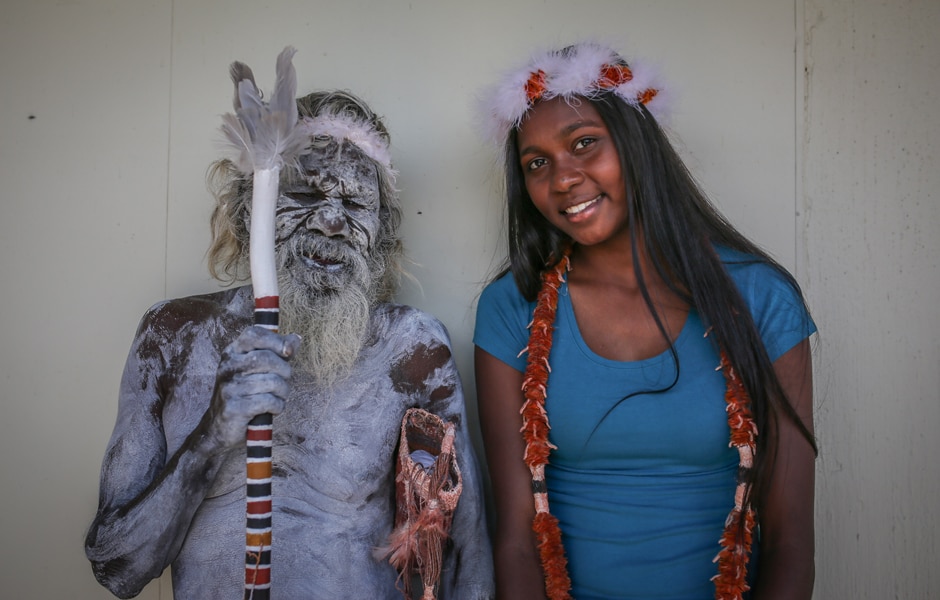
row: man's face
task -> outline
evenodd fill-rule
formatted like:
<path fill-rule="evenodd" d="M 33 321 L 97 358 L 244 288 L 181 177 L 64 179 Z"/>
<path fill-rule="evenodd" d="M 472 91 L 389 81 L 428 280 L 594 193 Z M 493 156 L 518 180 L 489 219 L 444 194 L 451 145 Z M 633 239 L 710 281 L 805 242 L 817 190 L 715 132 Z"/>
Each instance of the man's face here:
<path fill-rule="evenodd" d="M 373 250 L 380 227 L 379 210 L 380 205 L 379 184 L 375 166 L 350 142 L 325 138 L 329 141 L 318 140 L 311 152 L 300 158 L 301 173 L 293 182 L 283 188 L 278 203 L 276 228 L 279 265 L 293 281 L 308 288 L 308 292 L 340 289 L 351 282 L 366 283 L 368 276 L 367 258 Z"/>

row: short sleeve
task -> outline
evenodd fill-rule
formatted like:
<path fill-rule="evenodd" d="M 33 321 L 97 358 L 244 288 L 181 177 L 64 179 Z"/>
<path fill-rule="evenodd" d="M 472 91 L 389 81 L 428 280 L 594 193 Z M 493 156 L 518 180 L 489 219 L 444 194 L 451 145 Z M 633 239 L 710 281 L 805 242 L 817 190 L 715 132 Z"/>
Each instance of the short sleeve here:
<path fill-rule="evenodd" d="M 528 327 L 534 304 L 525 300 L 520 293 L 511 275 L 508 273 L 499 279 L 489 284 L 483 291 L 478 302 L 473 340 L 475 345 L 510 366 L 520 371 L 525 371 L 526 355 L 519 356 L 528 343 Z"/>
<path fill-rule="evenodd" d="M 805 305 L 799 288 L 782 273 L 772 266 L 763 262 L 755 262 L 751 260 L 730 260 L 726 259 L 726 266 L 751 311 L 754 321 L 771 361 L 775 361 L 800 342 L 816 332 L 816 327 Z"/>

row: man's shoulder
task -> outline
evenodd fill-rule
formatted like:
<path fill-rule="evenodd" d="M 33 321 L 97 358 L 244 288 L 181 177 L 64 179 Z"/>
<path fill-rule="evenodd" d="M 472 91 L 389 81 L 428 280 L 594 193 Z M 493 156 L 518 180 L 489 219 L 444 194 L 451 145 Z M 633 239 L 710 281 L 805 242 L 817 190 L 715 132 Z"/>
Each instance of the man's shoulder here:
<path fill-rule="evenodd" d="M 140 327 L 141 333 L 146 329 L 157 329 L 167 331 L 178 331 L 187 327 L 212 321 L 237 321 L 251 316 L 252 307 L 249 287 L 243 286 L 210 293 L 168 299 L 158 302 L 150 307 L 142 318 Z"/>
<path fill-rule="evenodd" d="M 449 335 L 446 328 L 438 318 L 430 313 L 413 306 L 388 302 L 377 304 L 373 311 L 373 318 L 379 335 L 384 336 L 401 337 L 412 336 L 416 338 L 430 336 L 443 341 L 449 345 Z"/>

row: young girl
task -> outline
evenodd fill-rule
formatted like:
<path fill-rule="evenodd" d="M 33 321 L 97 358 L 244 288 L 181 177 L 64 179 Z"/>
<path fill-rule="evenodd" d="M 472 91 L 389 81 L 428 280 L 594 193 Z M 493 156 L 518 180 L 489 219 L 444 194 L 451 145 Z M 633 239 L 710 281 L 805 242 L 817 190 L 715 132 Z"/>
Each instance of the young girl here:
<path fill-rule="evenodd" d="M 497 511 L 495 555 L 499 599 L 568 598 L 704 599 L 709 598 L 810 598 L 814 581 L 812 384 L 809 336 L 816 330 L 793 276 L 730 225 L 700 191 L 655 119 L 664 94 L 648 72 L 600 44 L 582 43 L 540 56 L 503 78 L 487 97 L 486 114 L 505 153 L 509 243 L 509 267 L 486 287 L 479 301 L 474 339 L 479 411 Z"/>

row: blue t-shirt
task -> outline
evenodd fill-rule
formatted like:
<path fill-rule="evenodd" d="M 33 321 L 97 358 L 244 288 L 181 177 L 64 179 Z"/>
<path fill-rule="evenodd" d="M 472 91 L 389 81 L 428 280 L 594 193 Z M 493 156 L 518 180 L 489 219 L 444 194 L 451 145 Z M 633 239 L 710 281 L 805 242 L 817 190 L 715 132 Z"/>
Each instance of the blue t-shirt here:
<path fill-rule="evenodd" d="M 546 471 L 551 511 L 559 520 L 573 585 L 572 596 L 578 600 L 607 598 L 668 599 L 714 598 L 715 557 L 726 518 L 733 505 L 739 454 L 730 446 L 724 395 L 726 381 L 718 368 L 719 358 L 696 311 L 691 310 L 675 344 L 680 367 L 677 379 L 675 361 L 669 352 L 642 361 L 624 362 L 606 359 L 594 353 L 580 336 L 566 284 L 560 290 L 551 355 L 546 407 L 551 425 L 550 440 L 556 447 Z M 816 330 L 802 303 L 783 276 L 763 263 L 747 262 L 749 257 L 720 248 L 718 252 L 747 303 L 772 362 Z M 474 344 L 519 371 L 525 370 L 526 355 L 518 356 L 528 341 L 528 328 L 535 304 L 524 300 L 510 274 L 486 287 L 478 304 Z"/>

